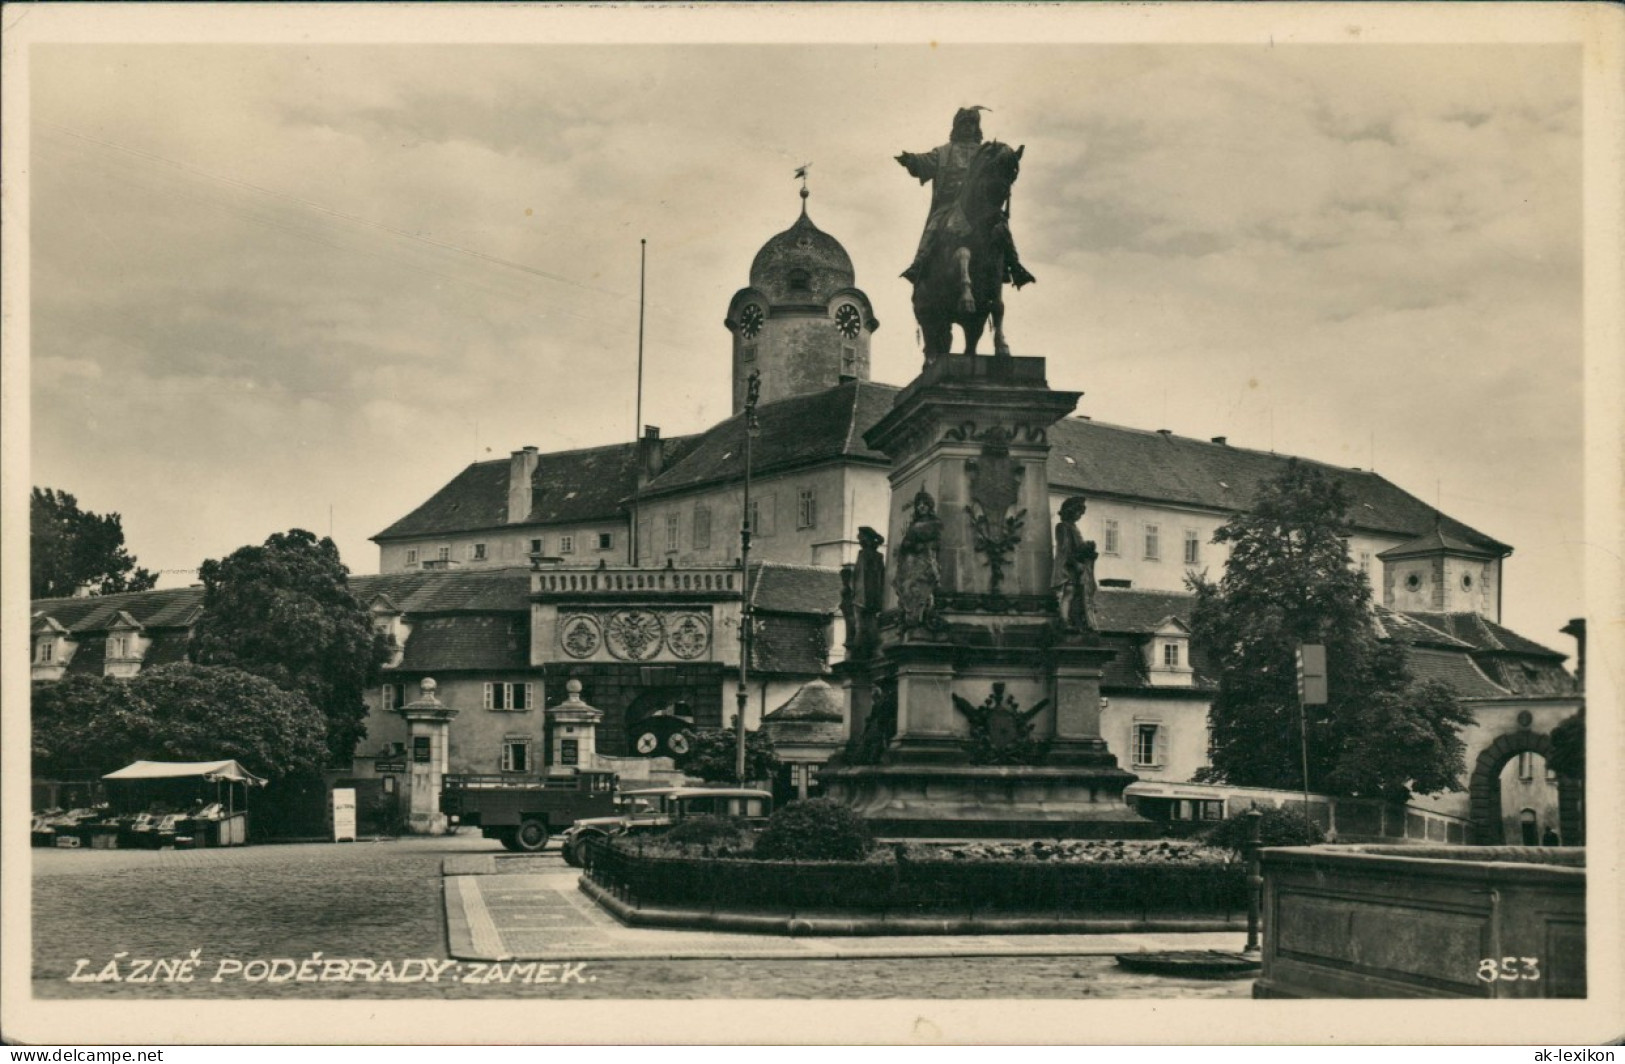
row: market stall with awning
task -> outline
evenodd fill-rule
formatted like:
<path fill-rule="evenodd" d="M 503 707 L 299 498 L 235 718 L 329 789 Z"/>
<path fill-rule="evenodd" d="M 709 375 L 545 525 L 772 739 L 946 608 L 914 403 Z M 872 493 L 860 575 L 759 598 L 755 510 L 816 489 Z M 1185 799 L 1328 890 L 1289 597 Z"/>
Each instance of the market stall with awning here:
<path fill-rule="evenodd" d="M 247 842 L 246 789 L 268 783 L 233 759 L 196 762 L 167 762 L 140 760 L 102 777 L 109 785 L 115 808 L 136 818 L 132 832 L 151 832 L 161 846 L 169 835 L 178 846 L 181 839 L 190 839 L 193 846 L 239 846 Z M 238 787 L 242 788 L 243 802 L 238 801 Z"/>

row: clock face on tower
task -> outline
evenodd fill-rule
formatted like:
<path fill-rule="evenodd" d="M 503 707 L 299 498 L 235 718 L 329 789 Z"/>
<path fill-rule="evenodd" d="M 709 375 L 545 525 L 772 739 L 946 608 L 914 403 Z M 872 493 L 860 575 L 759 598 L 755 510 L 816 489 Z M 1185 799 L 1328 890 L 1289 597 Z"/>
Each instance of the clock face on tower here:
<path fill-rule="evenodd" d="M 758 335 L 765 320 L 765 316 L 760 306 L 753 303 L 745 306 L 740 313 L 740 321 L 739 328 L 741 335 L 748 339 L 753 339 Z"/>
<path fill-rule="evenodd" d="M 861 316 L 857 308 L 853 305 L 848 303 L 840 306 L 835 313 L 834 319 L 837 329 L 848 339 L 856 339 L 859 333 L 861 325 Z"/>

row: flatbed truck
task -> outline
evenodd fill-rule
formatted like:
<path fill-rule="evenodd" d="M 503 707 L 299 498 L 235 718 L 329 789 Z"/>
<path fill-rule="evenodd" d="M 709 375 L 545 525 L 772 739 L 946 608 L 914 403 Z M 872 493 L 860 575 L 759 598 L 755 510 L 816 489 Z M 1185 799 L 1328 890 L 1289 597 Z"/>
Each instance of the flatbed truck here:
<path fill-rule="evenodd" d="M 582 771 L 541 776 L 494 775 L 456 775 L 443 778 L 440 810 L 460 826 L 480 827 L 484 837 L 498 840 L 506 849 L 517 852 L 541 852 L 551 837 L 570 827 L 576 820 L 609 816 L 615 814 L 616 775 L 609 772 Z"/>

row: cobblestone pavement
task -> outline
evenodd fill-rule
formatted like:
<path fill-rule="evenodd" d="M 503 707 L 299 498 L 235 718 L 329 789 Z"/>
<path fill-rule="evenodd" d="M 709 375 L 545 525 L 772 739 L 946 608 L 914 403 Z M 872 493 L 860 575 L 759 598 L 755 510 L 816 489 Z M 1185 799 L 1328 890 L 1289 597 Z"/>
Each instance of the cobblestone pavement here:
<path fill-rule="evenodd" d="M 277 845 L 201 851 L 33 851 L 33 970 L 35 995 L 44 998 L 445 998 L 888 998 L 892 999 L 1166 997 L 1247 998 L 1251 982 L 1173 979 L 1122 972 L 1110 957 L 893 958 L 826 960 L 592 960 L 478 966 L 448 958 L 440 870 L 445 858 L 495 852 L 495 844 L 475 836 L 345 844 Z M 135 961 L 156 958 L 183 961 L 194 948 L 201 953 L 192 982 L 169 981 L 177 970 L 164 967 L 153 982 L 131 982 Z M 119 981 L 83 982 L 104 971 L 119 953 Z"/>

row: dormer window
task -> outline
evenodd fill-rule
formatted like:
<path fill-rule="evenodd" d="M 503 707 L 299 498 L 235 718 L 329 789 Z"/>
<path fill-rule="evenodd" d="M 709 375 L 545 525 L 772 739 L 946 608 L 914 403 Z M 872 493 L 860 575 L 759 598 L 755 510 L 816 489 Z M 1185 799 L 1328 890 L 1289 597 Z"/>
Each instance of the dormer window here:
<path fill-rule="evenodd" d="M 1182 621 L 1175 617 L 1168 617 L 1163 620 L 1152 634 L 1147 651 L 1148 679 L 1153 686 L 1191 686 L 1193 679 L 1193 670 L 1190 660 L 1190 631 Z"/>
<path fill-rule="evenodd" d="M 54 640 L 47 640 L 39 641 L 36 660 L 41 663 L 51 663 L 54 659 Z"/>
<path fill-rule="evenodd" d="M 804 269 L 792 269 L 787 276 L 788 289 L 793 292 L 811 292 L 810 273 Z"/>
<path fill-rule="evenodd" d="M 129 637 L 125 635 L 116 635 L 109 638 L 109 656 L 115 658 L 126 658 L 129 653 Z"/>

